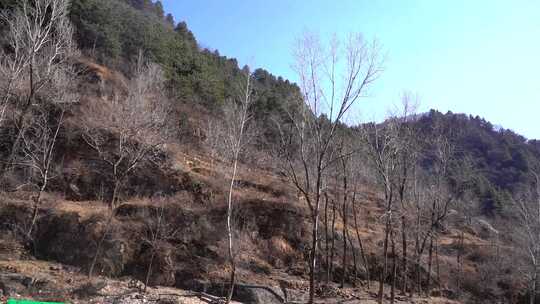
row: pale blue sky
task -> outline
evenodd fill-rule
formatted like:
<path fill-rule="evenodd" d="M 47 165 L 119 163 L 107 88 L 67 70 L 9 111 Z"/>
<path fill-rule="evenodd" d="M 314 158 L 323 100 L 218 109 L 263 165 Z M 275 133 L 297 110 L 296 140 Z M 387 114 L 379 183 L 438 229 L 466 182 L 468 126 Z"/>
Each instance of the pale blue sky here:
<path fill-rule="evenodd" d="M 306 29 L 328 35 L 335 33 L 361 32 L 368 38 L 378 38 L 388 55 L 385 71 L 371 93 L 371 97 L 362 101 L 363 117 L 380 119 L 391 104 L 399 102 L 400 93 L 405 90 L 416 92 L 421 96 L 421 110 L 437 109 L 443 112 L 450 111 L 482 116 L 493 123 L 515 131 L 529 138 L 540 138 L 540 2 L 535 0 L 386 0 L 227 0 L 162 0 L 166 11 L 172 13 L 178 21 L 185 20 L 202 46 L 220 50 L 221 54 L 238 59 L 241 64 L 255 62 L 255 67 L 262 67 L 273 73 L 295 81 L 296 77 L 290 67 L 293 62 L 291 51 L 294 40 Z"/>

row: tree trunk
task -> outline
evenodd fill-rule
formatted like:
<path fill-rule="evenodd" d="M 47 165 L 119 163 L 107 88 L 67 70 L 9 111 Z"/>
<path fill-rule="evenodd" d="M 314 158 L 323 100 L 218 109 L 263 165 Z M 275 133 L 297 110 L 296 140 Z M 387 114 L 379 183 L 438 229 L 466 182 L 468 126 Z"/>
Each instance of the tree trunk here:
<path fill-rule="evenodd" d="M 330 258 L 329 245 L 329 241 L 328 236 L 329 238 L 328 227 L 328 196 L 326 192 L 325 195 L 325 208 L 324 215 L 325 235 L 325 245 L 326 265 L 326 284 L 329 284 L 330 278 Z"/>
<path fill-rule="evenodd" d="M 3 105 L 1 110 L 0 113 L 0 125 L 2 124 L 4 119 L 8 104 L 11 96 L 11 92 L 13 83 L 13 79 L 14 80 L 12 75 L 10 75 L 6 88 L 4 92 L 4 96 L 1 103 Z"/>
<path fill-rule="evenodd" d="M 348 184 L 346 166 L 346 160 L 342 156 L 341 161 L 343 172 L 343 203 L 342 207 L 343 223 L 343 252 L 342 269 L 343 269 L 340 288 L 344 287 L 347 276 L 347 229 L 348 209 L 347 211 L 348 189 Z"/>
<path fill-rule="evenodd" d="M 426 290 L 426 294 L 428 297 L 431 289 L 431 276 L 432 268 L 433 248 L 433 236 L 430 236 L 429 250 L 428 255 L 428 262 L 427 281 Z"/>
<path fill-rule="evenodd" d="M 435 258 L 436 264 L 437 282 L 437 286 L 440 291 L 441 288 L 440 269 L 439 253 L 438 240 L 439 239 L 435 238 Z"/>
<path fill-rule="evenodd" d="M 383 302 L 384 290 L 384 285 L 386 277 L 387 270 L 388 256 L 387 257 L 388 251 L 388 245 L 390 229 L 390 219 L 388 214 L 387 216 L 385 228 L 385 234 L 383 250 L 383 265 L 379 280 L 378 302 L 380 304 L 384 303 Z"/>
<path fill-rule="evenodd" d="M 342 266 L 342 270 L 343 268 L 342 274 L 340 288 L 344 287 L 347 275 L 347 233 L 346 228 L 347 230 L 347 211 L 346 196 L 344 196 L 344 199 L 342 207 L 343 219 L 343 228 L 342 232 L 343 236 L 343 249 Z"/>
<path fill-rule="evenodd" d="M 402 274 L 401 295 L 405 295 L 407 291 L 408 279 L 408 270 L 407 249 L 407 243 L 406 226 L 406 222 L 405 215 L 402 215 L 401 218 L 402 226 L 401 224 L 402 236 Z"/>
<path fill-rule="evenodd" d="M 421 214 L 420 209 L 417 205 L 417 215 L 415 220 L 414 251 L 414 257 L 415 263 L 414 267 L 415 279 L 412 283 L 410 290 L 409 297 L 413 298 L 412 297 L 415 289 L 419 295 L 421 292 L 421 286 L 420 267 L 421 251 L 420 246 L 421 248 L 420 241 L 420 228 Z M 416 190 L 416 185 L 415 188 Z"/>
<path fill-rule="evenodd" d="M 233 171 L 229 189 L 228 199 L 227 218 L 227 226 L 228 248 L 228 257 L 231 269 L 229 288 L 227 297 L 226 304 L 230 303 L 234 292 L 234 289 L 236 269 L 235 257 L 233 251 L 233 247 L 232 220 L 232 194 L 237 171 L 238 154 L 236 153 L 234 160 L 233 167 Z"/>
<path fill-rule="evenodd" d="M 423 290 L 422 289 L 422 285 L 421 266 L 421 253 L 417 252 L 416 255 L 415 267 L 416 269 L 416 285 L 417 293 L 418 295 L 422 294 Z M 412 296 L 412 288 L 411 290 L 411 298 Z"/>
<path fill-rule="evenodd" d="M 113 193 L 110 203 L 109 208 L 110 215 L 108 219 L 106 224 L 105 231 L 97 245 L 96 251 L 94 256 L 89 270 L 88 277 L 91 278 L 93 274 L 93 271 L 101 250 L 101 248 L 106 237 L 109 232 L 110 227 L 115 216 L 115 213 L 120 187 L 122 180 L 118 177 L 116 168 L 114 168 L 113 171 L 115 175 L 115 180 L 114 184 Z"/>
<path fill-rule="evenodd" d="M 357 239 L 357 240 L 359 244 L 361 255 L 366 273 L 367 285 L 368 289 L 370 289 L 370 274 L 368 262 L 365 253 L 359 231 L 355 201 L 355 195 L 353 195 L 353 200 L 352 204 L 353 208 L 353 213 L 355 228 Z"/>
<path fill-rule="evenodd" d="M 536 302 L 536 300 L 539 282 L 539 275 L 538 266 L 535 265 L 535 271 L 533 275 L 533 277 L 530 283 L 530 295 L 529 300 L 530 304 L 535 304 Z"/>
<path fill-rule="evenodd" d="M 417 270 L 417 283 L 418 295 L 421 295 L 423 292 L 422 283 L 421 266 L 421 255 L 418 255 L 418 259 L 416 264 Z"/>
<path fill-rule="evenodd" d="M 331 248 L 330 267 L 330 274 L 333 281 L 333 268 L 335 253 L 335 228 L 336 212 L 336 208 L 334 202 L 332 205 L 332 212 L 333 210 L 332 219 L 332 233 Z"/>
<path fill-rule="evenodd" d="M 93 258 L 89 269 L 88 276 L 90 278 L 92 278 L 95 265 L 99 256 L 102 245 L 105 240 L 106 237 L 112 224 L 112 221 L 114 217 L 114 212 L 111 212 L 111 213 L 105 227 L 105 230 L 97 245 L 96 251 Z"/>
<path fill-rule="evenodd" d="M 540 283 L 539 277 L 540 273 L 540 270 L 537 268 L 540 266 L 536 265 L 535 269 L 534 278 L 533 299 L 536 304 L 536 298 L 538 294 L 538 286 Z"/>
<path fill-rule="evenodd" d="M 39 207 L 41 203 L 41 198 L 47 187 L 49 179 L 49 174 L 51 162 L 53 157 L 53 153 L 58 135 L 63 121 L 64 115 L 64 111 L 62 111 L 57 124 L 56 129 L 52 138 L 52 142 L 51 142 L 46 145 L 46 149 L 44 153 L 44 161 L 41 165 L 43 173 L 41 175 L 42 180 L 42 184 L 34 200 L 34 205 L 33 214 L 30 226 L 27 232 L 28 239 L 32 239 L 31 235 L 35 226 L 37 219 L 39 211 Z"/>
<path fill-rule="evenodd" d="M 230 302 L 232 299 L 234 293 L 234 289 L 236 281 L 236 265 L 235 263 L 231 263 L 231 271 L 229 279 L 229 288 L 227 296 L 226 303 L 230 303 Z"/>
<path fill-rule="evenodd" d="M 461 281 L 463 268 L 462 255 L 464 243 L 464 232 L 462 231 L 460 235 L 459 247 L 458 250 L 457 254 L 458 274 L 456 280 L 457 292 L 459 296 L 461 293 Z"/>
<path fill-rule="evenodd" d="M 392 233 L 391 236 L 391 241 L 392 261 L 392 273 L 391 294 L 391 303 L 394 304 L 395 300 L 395 288 L 396 284 L 397 264 L 397 257 L 395 247 L 394 233 Z"/>
<path fill-rule="evenodd" d="M 149 265 L 146 276 L 145 280 L 145 284 L 144 291 L 145 293 L 147 290 L 147 288 L 152 270 L 153 262 L 155 255 L 155 253 L 156 251 L 154 247 L 155 245 L 154 243 L 152 246 L 152 252 L 150 260 Z"/>
<path fill-rule="evenodd" d="M 316 285 L 315 287 L 316 265 L 317 248 L 318 238 L 318 206 L 317 206 L 313 217 L 312 238 L 312 247 L 310 261 L 310 281 L 309 304 L 313 304 L 315 299 L 315 291 Z"/>
<path fill-rule="evenodd" d="M 355 272 L 353 272 L 355 280 L 358 278 L 358 269 L 356 252 L 354 249 L 356 248 L 354 248 L 352 240 L 350 236 L 350 234 L 347 230 L 347 238 L 349 242 L 353 259 L 353 267 L 354 265 L 353 271 Z M 355 284 L 355 282 L 352 283 Z"/>
<path fill-rule="evenodd" d="M 47 180 L 45 180 L 39 190 L 38 193 L 34 199 L 33 213 L 30 225 L 26 234 L 28 239 L 32 241 L 32 237 L 31 235 L 35 226 L 38 217 L 39 211 L 39 207 L 41 203 L 41 197 L 47 185 Z"/>
<path fill-rule="evenodd" d="M 116 206 L 116 202 L 118 198 L 118 194 L 120 187 L 121 182 L 119 178 L 117 177 L 115 177 L 115 179 L 112 197 L 111 200 L 109 207 L 112 213 L 115 210 Z M 115 170 L 116 172 L 116 169 Z"/>
<path fill-rule="evenodd" d="M 533 278 L 530 283 L 530 287 L 529 304 L 535 304 L 535 296 L 536 298 L 535 292 L 536 278 Z"/>

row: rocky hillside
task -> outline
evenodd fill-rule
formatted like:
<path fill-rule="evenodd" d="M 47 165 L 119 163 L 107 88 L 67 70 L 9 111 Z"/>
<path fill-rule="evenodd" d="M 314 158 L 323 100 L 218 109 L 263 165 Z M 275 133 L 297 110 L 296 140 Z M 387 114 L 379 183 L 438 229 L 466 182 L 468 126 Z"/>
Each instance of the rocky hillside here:
<path fill-rule="evenodd" d="M 290 117 L 310 112 L 291 101 L 300 99 L 301 87 L 261 69 L 254 71 L 199 45 L 186 24 L 166 15 L 159 1 L 125 0 L 73 0 L 58 15 L 48 6 L 43 23 L 59 18 L 50 37 L 37 52 L 23 52 L 8 37 L 17 37 L 17 1 L 0 0 L 5 17 L 1 22 L 0 119 L 0 296 L 80 303 L 220 303 L 226 294 L 232 268 L 228 262 L 227 204 L 230 188 L 232 193 L 237 285 L 232 299 L 242 303 L 302 303 L 308 301 L 311 243 L 315 230 L 317 234 L 316 303 L 376 303 L 382 286 L 384 303 L 524 303 L 531 296 L 526 239 L 517 202 L 532 206 L 540 157 L 538 141 L 530 141 L 510 131 L 497 129 L 481 118 L 434 111 L 421 115 L 397 115 L 380 124 L 369 124 L 352 127 L 336 122 L 336 136 L 330 149 L 332 155 L 348 155 L 330 163 L 322 182 L 318 229 L 313 230 L 312 210 L 286 169 L 290 159 L 302 146 L 291 134 L 295 129 Z M 232 170 L 228 138 L 239 86 L 247 73 L 251 81 L 251 118 L 243 151 L 238 154 L 238 172 Z M 326 115 L 312 112 L 313 122 L 322 128 L 332 123 Z M 29 58 L 41 63 L 17 65 Z M 63 50 L 47 61 L 53 49 Z"/>

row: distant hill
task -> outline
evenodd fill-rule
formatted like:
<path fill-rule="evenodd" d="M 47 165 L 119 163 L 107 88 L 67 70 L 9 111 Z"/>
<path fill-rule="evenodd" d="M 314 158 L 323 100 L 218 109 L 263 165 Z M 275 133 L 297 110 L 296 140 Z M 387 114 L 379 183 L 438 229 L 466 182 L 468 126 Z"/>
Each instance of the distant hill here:
<path fill-rule="evenodd" d="M 540 145 L 538 141 L 528 139 L 507 129 L 495 128 L 493 124 L 478 116 L 462 114 L 457 114 L 450 112 L 443 114 L 433 109 L 425 115 L 421 115 L 417 122 L 423 135 L 430 136 L 434 125 L 438 124 L 443 125 L 447 136 L 455 146 L 459 165 L 454 168 L 456 176 L 462 175 L 467 169 L 473 178 L 471 191 L 478 198 L 480 205 L 480 211 L 485 214 L 503 213 L 507 206 L 510 195 L 518 193 L 531 185 L 533 181 L 531 171 L 540 169 Z"/>

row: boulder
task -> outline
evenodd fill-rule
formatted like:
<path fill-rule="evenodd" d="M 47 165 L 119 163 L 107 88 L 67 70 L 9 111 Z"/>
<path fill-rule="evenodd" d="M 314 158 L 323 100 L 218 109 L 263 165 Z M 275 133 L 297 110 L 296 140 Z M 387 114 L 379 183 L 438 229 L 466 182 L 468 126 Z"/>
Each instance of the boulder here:
<path fill-rule="evenodd" d="M 247 304 L 257 304 L 261 303 L 270 304 L 279 304 L 284 303 L 285 296 L 280 288 L 267 286 L 254 285 L 238 283 L 235 287 L 232 300 Z M 222 283 L 213 283 L 202 280 L 193 279 L 185 281 L 181 284 L 181 288 L 205 293 L 219 297 L 226 297 L 228 290 L 228 284 Z"/>
<path fill-rule="evenodd" d="M 283 303 L 284 296 L 282 291 L 278 288 L 270 287 L 253 287 L 249 285 L 240 285 L 235 286 L 235 290 L 233 296 L 233 300 L 248 304 L 279 304 Z"/>

